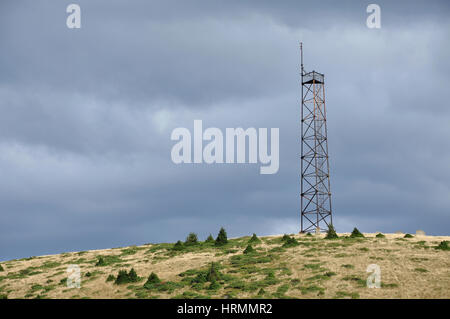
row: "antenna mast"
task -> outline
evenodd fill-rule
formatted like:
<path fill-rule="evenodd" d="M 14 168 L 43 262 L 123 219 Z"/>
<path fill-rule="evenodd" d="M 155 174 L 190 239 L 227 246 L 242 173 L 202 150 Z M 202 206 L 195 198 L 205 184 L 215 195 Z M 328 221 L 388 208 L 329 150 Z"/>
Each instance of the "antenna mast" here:
<path fill-rule="evenodd" d="M 317 232 L 326 231 L 332 223 L 331 197 L 328 150 L 324 80 L 324 74 L 313 71 L 305 74 L 303 62 L 303 50 L 302 43 L 300 43 L 301 63 L 302 100 L 301 113 L 301 232 Z"/>

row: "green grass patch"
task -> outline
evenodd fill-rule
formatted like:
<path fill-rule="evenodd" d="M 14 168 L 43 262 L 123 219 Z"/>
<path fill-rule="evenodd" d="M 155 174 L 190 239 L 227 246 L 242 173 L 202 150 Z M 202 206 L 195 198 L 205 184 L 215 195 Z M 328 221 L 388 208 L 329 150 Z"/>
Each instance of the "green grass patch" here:
<path fill-rule="evenodd" d="M 348 264 L 344 264 L 340 266 L 347 269 L 354 269 L 354 265 Z"/>
<path fill-rule="evenodd" d="M 428 270 L 423 268 L 415 268 L 414 270 L 417 272 L 425 273 L 429 271 Z"/>
<path fill-rule="evenodd" d="M 130 246 L 132 247 L 126 248 L 121 250 L 121 252 L 120 256 L 127 256 L 136 254 L 139 250 L 140 249 L 135 246 Z"/>
<path fill-rule="evenodd" d="M 316 270 L 320 268 L 321 266 L 321 264 L 319 263 L 315 264 L 306 264 L 302 267 L 305 269 L 309 269 Z"/>
<path fill-rule="evenodd" d="M 394 283 L 383 283 L 382 281 L 381 286 L 381 288 L 397 288 L 398 286 L 398 284 Z"/>
<path fill-rule="evenodd" d="M 359 293 L 355 292 L 349 292 L 341 291 L 337 291 L 335 297 L 337 299 L 348 298 L 355 299 L 359 299 Z"/>
<path fill-rule="evenodd" d="M 186 291 L 181 294 L 175 296 L 173 299 L 210 299 L 210 296 L 206 295 L 204 295 L 191 291 Z"/>
<path fill-rule="evenodd" d="M 290 237 L 286 240 L 285 240 L 283 245 L 282 246 L 283 248 L 287 248 L 299 246 L 300 245 L 298 241 L 295 238 L 291 237 Z"/>
<path fill-rule="evenodd" d="M 312 281 L 318 281 L 327 280 L 331 278 L 331 277 L 336 275 L 336 273 L 332 272 L 327 272 L 323 274 L 318 274 L 314 276 L 308 278 L 305 280 Z"/>
<path fill-rule="evenodd" d="M 116 264 L 126 262 L 119 257 L 121 256 L 113 255 L 105 255 L 103 256 L 98 256 L 97 261 L 95 265 L 98 266 L 108 266 Z"/>
<path fill-rule="evenodd" d="M 366 287 L 366 280 L 364 280 L 356 276 L 346 276 L 342 278 L 345 281 L 349 281 L 354 282 L 360 287 Z"/>
<path fill-rule="evenodd" d="M 304 286 L 300 287 L 300 290 L 302 294 L 303 295 L 311 293 L 317 293 L 317 295 L 323 295 L 325 290 L 324 288 L 315 285 L 311 285 L 309 286 Z"/>

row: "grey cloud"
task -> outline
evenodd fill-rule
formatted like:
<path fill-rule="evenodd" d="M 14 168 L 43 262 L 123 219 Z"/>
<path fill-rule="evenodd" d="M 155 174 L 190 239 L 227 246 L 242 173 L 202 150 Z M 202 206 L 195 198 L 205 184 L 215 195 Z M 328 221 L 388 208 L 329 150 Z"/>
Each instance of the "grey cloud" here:
<path fill-rule="evenodd" d="M 224 226 L 232 237 L 251 233 L 266 234 L 297 231 L 299 219 L 299 141 L 300 91 L 298 41 L 304 41 L 306 68 L 325 72 L 334 213 L 337 231 L 348 231 L 356 225 L 364 231 L 414 231 L 419 228 L 434 234 L 444 234 L 450 225 L 448 193 L 450 189 L 449 151 L 448 72 L 449 31 L 447 2 L 382 2 L 382 30 L 371 30 L 365 27 L 365 3 L 343 2 L 338 7 L 333 1 L 316 4 L 285 1 L 280 4 L 271 1 L 201 2 L 165 2 L 80 1 L 83 22 L 80 31 L 65 28 L 65 3 L 52 1 L 8 2 L 0 4 L 0 38 L 4 49 L 0 51 L 0 167 L 3 181 L 0 185 L 0 260 L 33 255 L 183 239 L 190 230 L 204 237 Z M 174 165 L 170 159 L 170 133 L 175 126 L 192 129 L 193 119 L 202 119 L 205 127 L 280 127 L 280 169 L 278 175 L 259 176 L 259 165 Z"/>

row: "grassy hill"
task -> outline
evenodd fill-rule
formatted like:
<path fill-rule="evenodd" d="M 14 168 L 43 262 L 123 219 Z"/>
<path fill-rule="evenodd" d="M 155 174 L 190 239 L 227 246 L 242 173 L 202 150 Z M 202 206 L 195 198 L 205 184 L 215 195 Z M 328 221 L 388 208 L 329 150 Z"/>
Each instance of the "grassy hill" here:
<path fill-rule="evenodd" d="M 248 249 L 250 236 L 232 239 L 222 246 L 216 246 L 213 241 L 185 244 L 180 242 L 176 245 L 167 243 L 67 253 L 0 262 L 0 296 L 11 298 L 450 298 L 450 250 L 436 249 L 442 241 L 450 241 L 450 236 L 415 236 L 406 239 L 403 234 L 385 234 L 385 238 L 378 238 L 373 234 L 364 234 L 365 238 L 352 238 L 347 234 L 339 234 L 339 238 L 332 240 L 324 239 L 325 235 L 313 236 L 300 235 L 260 237 L 253 241 Z M 377 264 L 381 270 L 381 288 L 367 288 L 366 280 L 370 273 L 366 272 L 368 264 Z M 67 286 L 67 266 L 77 264 L 81 272 L 81 288 L 71 288 Z"/>

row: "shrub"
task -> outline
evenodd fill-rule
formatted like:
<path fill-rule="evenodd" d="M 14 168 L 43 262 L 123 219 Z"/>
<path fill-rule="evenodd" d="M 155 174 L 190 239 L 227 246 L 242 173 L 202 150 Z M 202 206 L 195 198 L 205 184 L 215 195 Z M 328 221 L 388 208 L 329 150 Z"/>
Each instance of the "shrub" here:
<path fill-rule="evenodd" d="M 337 235 L 333 225 L 331 223 L 328 228 L 327 234 L 325 238 L 326 239 L 334 239 L 338 238 L 338 235 Z"/>
<path fill-rule="evenodd" d="M 207 281 L 212 282 L 216 280 L 220 280 L 222 276 L 218 269 L 217 268 L 217 264 L 213 262 L 212 262 L 210 267 L 207 273 L 206 278 Z"/>
<path fill-rule="evenodd" d="M 4 271 L 4 269 L 0 263 L 0 271 Z"/>
<path fill-rule="evenodd" d="M 105 266 L 106 264 L 106 263 L 103 257 L 100 256 L 98 259 L 98 260 L 95 265 L 96 266 Z"/>
<path fill-rule="evenodd" d="M 184 249 L 184 245 L 183 244 L 179 239 L 173 247 L 173 250 L 178 251 L 179 251 Z"/>
<path fill-rule="evenodd" d="M 207 238 L 205 242 L 209 243 L 214 242 L 214 239 L 212 235 L 210 234 Z"/>
<path fill-rule="evenodd" d="M 219 232 L 217 237 L 215 241 L 215 245 L 217 246 L 221 246 L 226 244 L 228 243 L 227 234 L 224 228 L 222 227 Z"/>
<path fill-rule="evenodd" d="M 119 272 L 116 278 L 115 283 L 115 284 L 119 285 L 120 284 L 137 282 L 139 279 L 139 278 L 133 268 L 128 272 L 128 274 L 126 270 L 119 270 Z"/>
<path fill-rule="evenodd" d="M 248 242 L 249 243 L 260 243 L 261 241 L 257 236 L 254 232 L 252 236 Z"/>
<path fill-rule="evenodd" d="M 245 254 L 250 254 L 255 252 L 255 249 L 249 244 L 243 252 Z"/>
<path fill-rule="evenodd" d="M 306 235 L 306 236 L 311 237 L 312 237 L 312 235 L 309 231 Z"/>
<path fill-rule="evenodd" d="M 385 238 L 385 235 L 381 233 L 379 233 L 374 237 L 379 238 Z"/>
<path fill-rule="evenodd" d="M 211 290 L 217 290 L 221 288 L 221 285 L 215 280 L 213 280 L 210 284 L 208 288 L 206 289 Z"/>
<path fill-rule="evenodd" d="M 196 245 L 198 243 L 198 239 L 197 234 L 193 233 L 190 233 L 187 237 L 185 241 L 185 245 L 187 246 L 192 245 Z"/>
<path fill-rule="evenodd" d="M 449 242 L 447 241 L 441 241 L 441 242 L 437 247 L 436 245 L 435 249 L 446 250 L 450 250 Z"/>
<path fill-rule="evenodd" d="M 355 238 L 362 237 L 363 239 L 364 235 L 355 227 L 352 232 L 350 236 L 351 238 Z"/>
<path fill-rule="evenodd" d="M 299 243 L 295 238 L 291 237 L 289 237 L 284 243 L 282 246 L 282 247 L 286 248 L 298 246 L 299 244 Z"/>
<path fill-rule="evenodd" d="M 106 282 L 114 281 L 115 279 L 114 275 L 111 274 L 107 277 Z"/>
<path fill-rule="evenodd" d="M 412 238 L 415 236 L 410 235 L 412 234 L 406 233 L 408 234 L 405 234 L 403 238 Z"/>
<path fill-rule="evenodd" d="M 265 279 L 264 280 L 264 284 L 267 285 L 273 285 L 278 283 L 279 281 L 275 276 L 274 272 L 272 271 L 270 271 L 267 275 Z"/>
<path fill-rule="evenodd" d="M 203 283 L 207 282 L 207 273 L 205 272 L 201 272 L 199 273 L 192 279 L 192 283 Z"/>
<path fill-rule="evenodd" d="M 291 238 L 291 237 L 286 234 L 285 233 L 281 239 L 282 242 L 285 242 Z"/>

